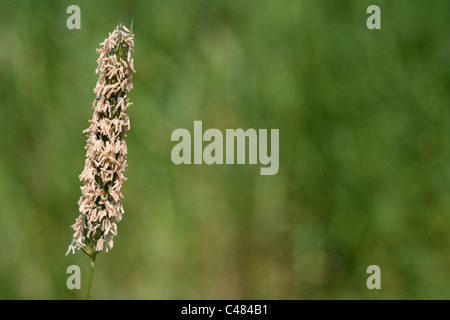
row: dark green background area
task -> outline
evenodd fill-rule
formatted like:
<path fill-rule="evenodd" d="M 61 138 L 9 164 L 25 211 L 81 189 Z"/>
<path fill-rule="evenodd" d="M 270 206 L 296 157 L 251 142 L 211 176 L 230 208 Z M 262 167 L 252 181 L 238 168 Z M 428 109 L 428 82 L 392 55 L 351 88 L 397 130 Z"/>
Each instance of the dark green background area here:
<path fill-rule="evenodd" d="M 131 129 L 128 135 L 128 180 L 123 187 L 125 215 L 120 223 L 112 252 L 99 254 L 90 298 L 97 299 L 384 299 L 450 298 L 450 125 L 450 53 L 450 0 L 411 0 L 181 1 L 3 1 L 0 5 L 0 299 L 62 299 L 83 298 L 87 282 L 89 258 L 82 253 L 64 256 L 73 234 L 70 226 L 78 215 L 79 177 L 84 165 L 85 129 L 91 116 L 98 44 L 112 31 L 119 20 L 129 25 L 134 18 L 136 75 L 130 97 L 134 104 L 130 109 Z M 202 120 L 204 128 L 280 129 L 280 168 L 277 176 L 259 176 L 259 165 L 174 165 L 170 159 L 172 131 L 180 127 L 193 131 L 193 120 Z M 371 31 L 366 28 L 367 6 L 378 3 L 382 11 L 382 30 Z M 366 268 L 373 263 L 381 267 L 382 290 L 366 289 Z M 74 263 L 82 267 L 82 290 L 68 290 L 66 268 Z M 66 7 L 73 3 L 81 6 L 81 30 L 66 29 Z"/>

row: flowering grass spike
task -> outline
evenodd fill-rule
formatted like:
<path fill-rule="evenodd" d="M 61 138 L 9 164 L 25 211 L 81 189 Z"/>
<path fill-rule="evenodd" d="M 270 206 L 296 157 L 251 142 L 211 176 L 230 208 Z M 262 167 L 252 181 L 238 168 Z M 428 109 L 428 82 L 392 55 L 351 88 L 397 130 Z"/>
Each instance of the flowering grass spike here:
<path fill-rule="evenodd" d="M 121 201 L 122 196 L 121 189 L 122 185 L 125 180 L 124 174 L 127 164 L 126 158 L 127 148 L 125 138 L 130 127 L 130 123 L 127 110 L 133 104 L 129 102 L 128 93 L 132 88 L 132 76 L 135 71 L 131 54 L 134 49 L 134 36 L 128 28 L 120 25 L 100 44 L 101 48 L 96 50 L 99 55 L 97 62 L 98 66 L 96 72 L 99 76 L 97 84 L 94 90 L 96 97 L 93 103 L 93 116 L 89 127 L 84 131 L 88 136 L 86 148 L 87 150 L 84 170 L 79 177 L 84 184 L 81 188 L 82 195 L 78 203 L 80 214 L 72 226 L 75 232 L 68 252 L 82 249 L 94 261 L 96 254 L 104 249 L 108 252 L 113 246 L 113 240 L 117 233 L 117 224 L 122 218 L 124 212 Z"/>

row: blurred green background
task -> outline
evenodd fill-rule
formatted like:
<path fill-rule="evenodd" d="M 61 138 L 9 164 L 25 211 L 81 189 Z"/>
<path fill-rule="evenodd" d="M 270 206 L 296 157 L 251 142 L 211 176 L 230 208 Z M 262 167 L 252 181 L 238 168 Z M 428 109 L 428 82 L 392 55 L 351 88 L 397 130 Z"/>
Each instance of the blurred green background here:
<path fill-rule="evenodd" d="M 91 117 L 97 55 L 95 50 L 119 20 L 129 25 L 134 18 L 136 71 L 130 111 L 131 129 L 128 135 L 128 179 L 123 188 L 125 213 L 112 252 L 99 254 L 90 297 L 97 299 L 450 299 L 450 142 L 450 75 L 450 1 L 446 0 L 355 0 L 109 1 L 0 1 L 0 299 L 75 299 L 84 298 L 90 259 L 82 253 L 64 256 L 73 234 L 70 226 L 78 215 L 79 181 L 85 158 L 85 137 L 82 133 Z M 276 176 L 259 176 L 259 165 L 174 165 L 171 161 L 171 132 L 177 128 L 193 129 L 193 120 L 203 120 L 203 128 L 278 128 L 280 132 L 280 170 Z M 378 3 L 382 12 L 382 30 L 372 32 L 366 28 L 367 6 Z M 366 268 L 373 263 L 381 267 L 382 290 L 369 291 L 366 286 Z M 82 290 L 68 290 L 66 268 L 74 263 L 82 267 Z M 81 6 L 81 30 L 66 29 L 67 7 L 73 3 Z"/>

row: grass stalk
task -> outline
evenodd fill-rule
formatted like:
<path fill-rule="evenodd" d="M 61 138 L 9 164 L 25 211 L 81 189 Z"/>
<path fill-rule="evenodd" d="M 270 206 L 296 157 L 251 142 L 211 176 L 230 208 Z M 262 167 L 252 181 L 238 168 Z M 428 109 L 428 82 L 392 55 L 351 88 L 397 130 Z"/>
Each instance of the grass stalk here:
<path fill-rule="evenodd" d="M 86 300 L 89 300 L 91 287 L 93 275 L 95 267 L 95 255 L 91 257 L 91 267 L 90 272 L 88 285 L 86 295 Z"/>

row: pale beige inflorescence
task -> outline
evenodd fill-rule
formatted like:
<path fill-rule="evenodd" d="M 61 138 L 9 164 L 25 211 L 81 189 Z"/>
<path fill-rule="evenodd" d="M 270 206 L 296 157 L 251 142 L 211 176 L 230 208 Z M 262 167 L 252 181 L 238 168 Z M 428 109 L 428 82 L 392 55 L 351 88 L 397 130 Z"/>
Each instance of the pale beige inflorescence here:
<path fill-rule="evenodd" d="M 127 146 L 124 139 L 130 127 L 130 123 L 127 110 L 133 104 L 129 102 L 128 93 L 132 88 L 132 76 L 135 71 L 131 54 L 134 49 L 134 36 L 130 30 L 123 26 L 119 26 L 100 44 L 101 48 L 96 50 L 99 55 L 98 64 L 96 71 L 99 75 L 98 81 L 94 91 L 96 95 L 93 105 L 94 111 L 90 127 L 84 131 L 88 136 L 86 148 L 87 150 L 84 170 L 79 177 L 84 184 L 81 188 L 82 195 L 78 203 L 80 214 L 72 226 L 75 232 L 69 250 L 73 252 L 77 249 L 81 249 L 92 257 L 104 249 L 107 251 L 113 247 L 113 239 L 117 234 L 117 224 L 122 218 L 124 212 L 121 200 L 123 196 L 121 190 L 125 178 Z"/>

